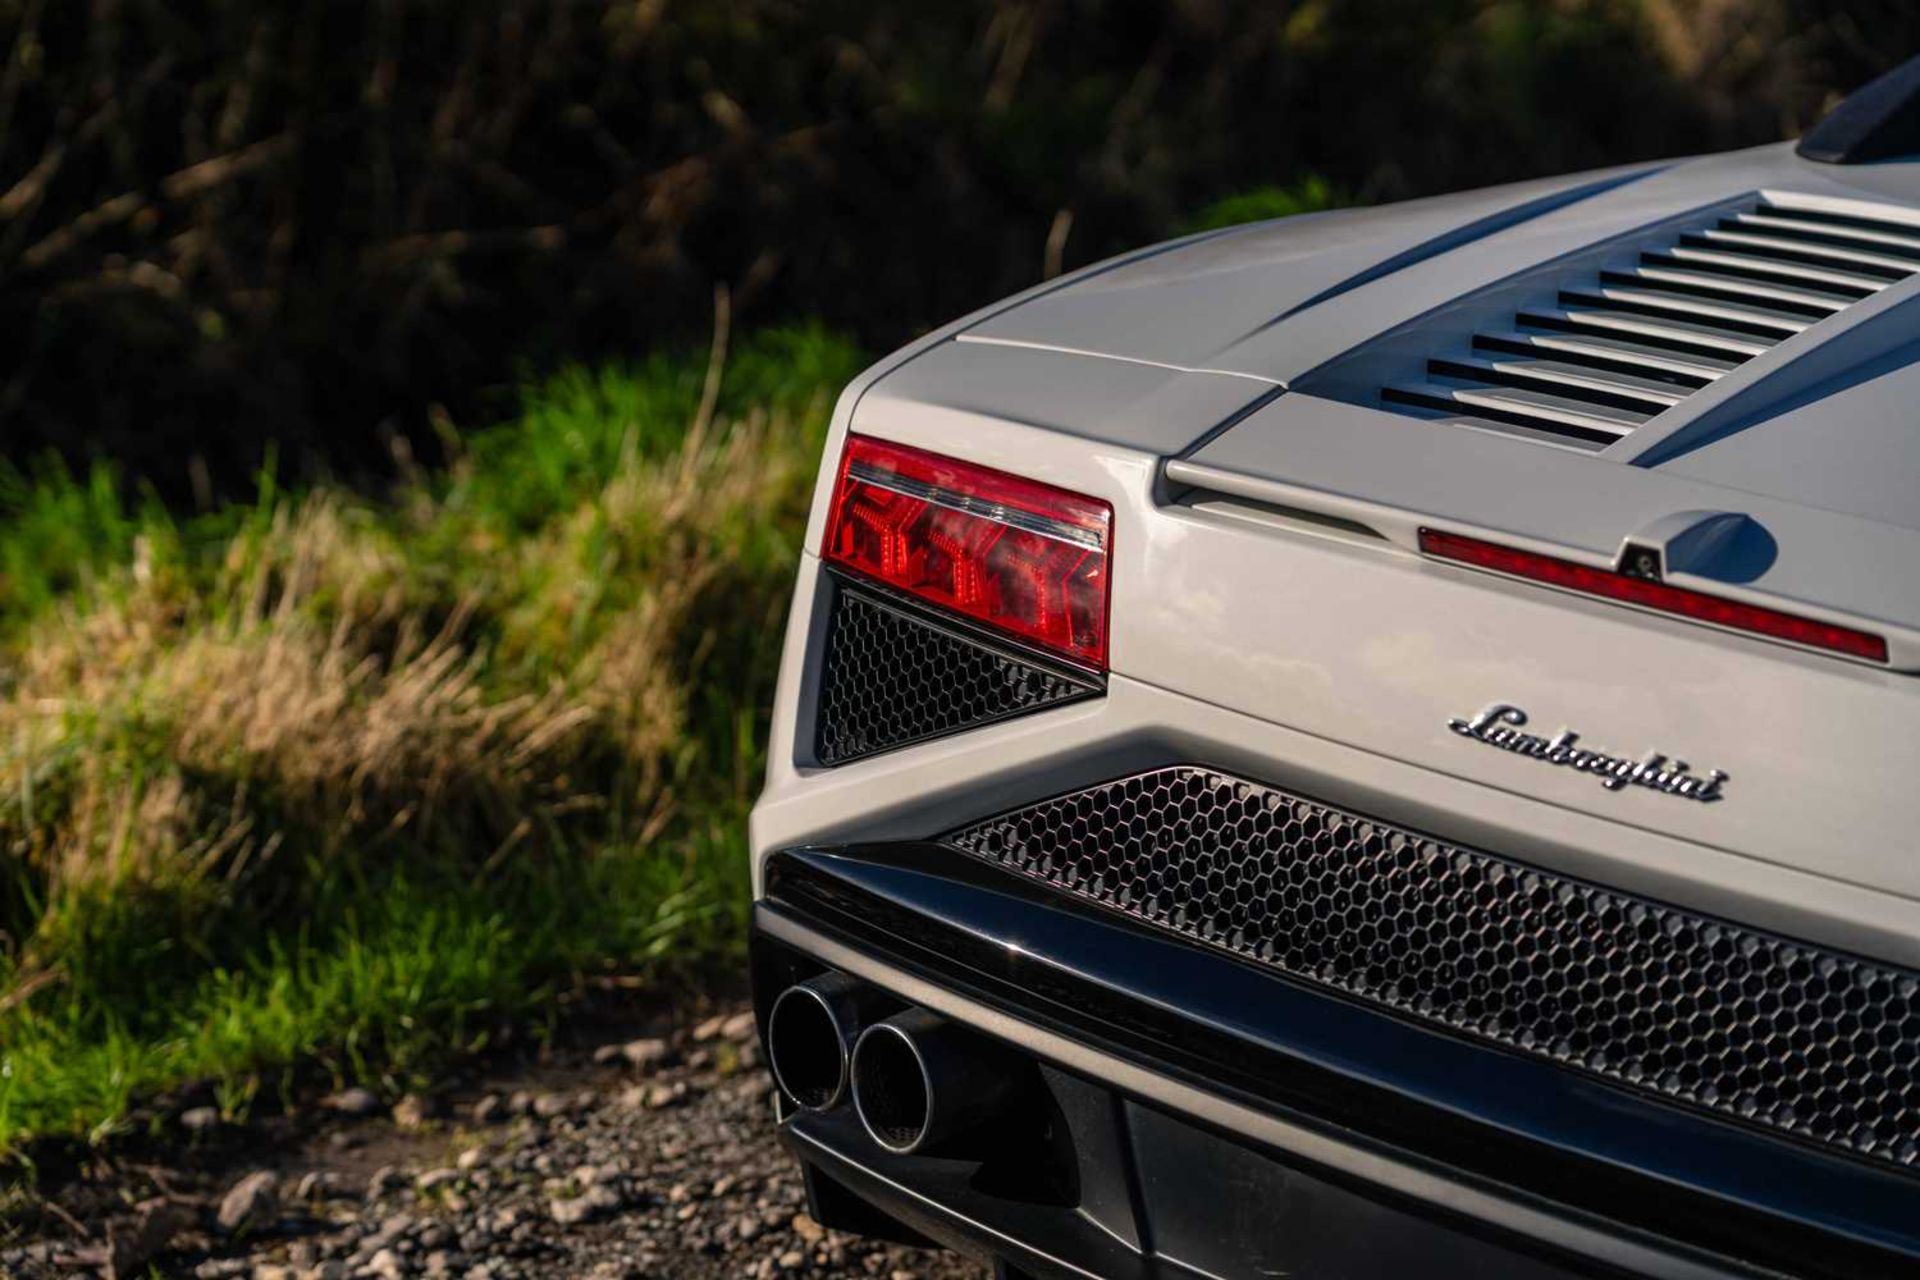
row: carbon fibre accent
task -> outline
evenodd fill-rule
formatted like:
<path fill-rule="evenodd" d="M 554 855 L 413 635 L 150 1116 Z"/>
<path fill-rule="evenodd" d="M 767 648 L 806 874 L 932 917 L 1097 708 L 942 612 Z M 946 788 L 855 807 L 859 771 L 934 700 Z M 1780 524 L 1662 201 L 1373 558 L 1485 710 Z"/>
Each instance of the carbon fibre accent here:
<path fill-rule="evenodd" d="M 1582 1070 L 1611 1083 L 1904 1168 L 1920 1166 L 1920 975 L 1691 913 L 1446 843 L 1217 772 L 1183 765 L 1147 773 L 1034 805 L 946 837 L 951 846 L 1164 930 L 1423 1022 Z"/>
<path fill-rule="evenodd" d="M 815 749 L 820 764 L 834 765 L 1102 693 L 1094 679 L 1042 665 L 961 625 L 939 622 L 917 610 L 836 578 L 819 696 Z"/>

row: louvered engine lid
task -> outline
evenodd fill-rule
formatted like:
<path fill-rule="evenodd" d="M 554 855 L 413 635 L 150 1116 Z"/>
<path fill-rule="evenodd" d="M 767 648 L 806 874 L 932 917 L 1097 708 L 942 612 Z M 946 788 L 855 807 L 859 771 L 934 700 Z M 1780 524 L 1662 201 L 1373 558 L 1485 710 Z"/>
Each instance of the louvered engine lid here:
<path fill-rule="evenodd" d="M 1736 565 L 1670 566 L 1670 579 L 1701 591 L 1888 636 L 1896 669 L 1920 670 L 1920 439 L 1910 406 L 1920 401 L 1920 209 L 1761 187 L 1546 259 L 1401 321 L 1296 377 L 1283 393 L 1165 468 L 1171 481 L 1359 523 L 1412 550 L 1428 525 L 1585 564 L 1614 568 L 1629 537 L 1687 514 L 1728 513 L 1754 528 L 1766 553 Z"/>
<path fill-rule="evenodd" d="M 1584 449 L 1605 449 L 1749 361 L 1764 360 L 1781 343 L 1821 326 L 1920 271 L 1920 212 L 1896 207 L 1837 207 L 1830 202 L 1769 191 L 1701 219 L 1603 248 L 1587 262 L 1555 265 L 1516 285 L 1503 283 L 1482 324 L 1461 340 L 1456 322 L 1438 325 L 1429 352 L 1417 353 L 1419 321 L 1384 341 L 1376 403 L 1397 413 Z M 1336 398 L 1366 397 L 1364 381 L 1336 368 L 1327 379 Z M 1375 363 L 1373 350 L 1365 347 L 1347 362 Z M 1319 379 L 1308 378 L 1298 388 L 1311 393 Z"/>

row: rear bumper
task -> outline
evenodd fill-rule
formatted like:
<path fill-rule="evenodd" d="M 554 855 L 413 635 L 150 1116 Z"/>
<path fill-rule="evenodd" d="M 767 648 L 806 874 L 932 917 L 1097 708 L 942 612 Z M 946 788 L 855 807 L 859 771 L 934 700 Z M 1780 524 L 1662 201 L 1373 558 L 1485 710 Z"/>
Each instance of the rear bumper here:
<path fill-rule="evenodd" d="M 1312 1277 L 1551 1280 L 1594 1273 L 1479 1236 L 1342 1186 L 1224 1136 L 1076 1080 L 1094 1105 L 1075 1137 L 1084 1141 L 1096 1124 L 1130 1139 L 1100 1192 L 1125 1198 L 1129 1187 L 1138 1187 L 1138 1207 L 1111 1202 L 1103 1207 L 1114 1225 L 1083 1212 L 1081 1205 L 1022 1202 L 979 1187 L 976 1161 L 928 1156 L 880 1157 L 865 1144 L 858 1124 L 849 1115 L 807 1116 L 788 1122 L 783 1140 L 808 1169 L 817 1211 L 832 1219 L 831 1196 L 850 1194 L 919 1235 L 998 1267 L 1002 1274 L 1082 1280 L 1169 1280 L 1173 1277 L 1304 1276 Z"/>
<path fill-rule="evenodd" d="M 1022 1273 L 1040 1276 L 1440 1275 L 1895 1276 L 1920 1269 L 1920 1193 L 1910 1178 L 1613 1090 L 1546 1065 L 1422 1029 L 1038 892 L 937 845 L 899 844 L 776 853 L 755 916 L 755 988 L 761 1014 L 785 985 L 827 968 L 847 973 L 1008 1044 L 1039 1064 L 1070 1136 L 1072 1194 L 1035 1192 L 995 1177 L 991 1159 L 885 1155 L 846 1111 L 787 1116 L 782 1136 L 829 1198 L 851 1197 L 924 1235 Z"/>

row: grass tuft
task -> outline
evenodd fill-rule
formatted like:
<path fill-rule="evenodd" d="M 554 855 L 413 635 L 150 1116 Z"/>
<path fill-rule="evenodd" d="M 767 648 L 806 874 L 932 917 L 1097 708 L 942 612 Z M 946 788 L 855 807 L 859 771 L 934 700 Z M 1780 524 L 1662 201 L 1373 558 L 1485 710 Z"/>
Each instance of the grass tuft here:
<path fill-rule="evenodd" d="M 1354 203 L 1350 198 L 1319 175 L 1311 175 L 1290 186 L 1268 185 L 1224 197 L 1203 208 L 1183 229 L 1188 233 L 1214 230 L 1243 224 L 1338 208 Z"/>
<path fill-rule="evenodd" d="M 400 1089 L 511 1022 L 544 1016 L 593 974 L 614 970 L 665 980 L 731 956 L 740 943 L 745 867 L 741 822 L 760 770 L 759 744 L 785 601 L 832 395 L 858 363 L 849 344 L 814 328 L 761 334 L 720 367 L 698 356 L 566 371 L 526 388 L 518 418 L 458 442 L 453 467 L 375 502 L 336 489 L 284 494 L 265 481 L 255 504 L 179 521 L 147 499 L 128 500 L 107 468 L 80 482 L 53 468 L 0 480 L 0 1149 L 39 1134 L 111 1134 L 151 1094 L 205 1080 L 236 1108 L 298 1065 Z"/>

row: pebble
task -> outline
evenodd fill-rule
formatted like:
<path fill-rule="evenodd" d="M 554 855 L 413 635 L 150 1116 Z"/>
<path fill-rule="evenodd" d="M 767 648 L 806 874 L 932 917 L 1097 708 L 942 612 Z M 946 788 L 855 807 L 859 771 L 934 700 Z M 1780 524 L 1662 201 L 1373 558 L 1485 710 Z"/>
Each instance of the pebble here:
<path fill-rule="evenodd" d="M 339 1180 L 336 1174 L 324 1171 L 309 1171 L 301 1176 L 294 1188 L 292 1199 L 295 1203 L 307 1203 L 326 1200 L 339 1194 Z"/>
<path fill-rule="evenodd" d="M 414 1228 L 416 1220 L 410 1214 L 396 1212 L 383 1219 L 375 1231 L 361 1239 L 358 1248 L 364 1253 L 374 1253 L 400 1241 Z"/>
<path fill-rule="evenodd" d="M 179 1115 L 179 1122 L 183 1128 L 192 1133 L 201 1133 L 213 1130 L 219 1126 L 221 1119 L 219 1109 L 209 1106 L 189 1108 Z"/>
<path fill-rule="evenodd" d="M 421 1173 L 415 1180 L 415 1189 L 423 1195 L 431 1195 L 442 1190 L 449 1189 L 462 1181 L 464 1175 L 460 1169 L 449 1167 L 441 1167 Z"/>
<path fill-rule="evenodd" d="M 230 1235 L 246 1230 L 257 1230 L 271 1220 L 277 1218 L 279 1211 L 278 1177 L 270 1171 L 261 1170 L 248 1174 L 233 1185 L 222 1199 L 216 1213 L 216 1222 L 222 1232 Z"/>
<path fill-rule="evenodd" d="M 620 1043 L 618 1060 L 639 1073 L 625 1089 L 589 1051 L 558 1050 L 530 1076 L 465 1096 L 458 1114 L 478 1131 L 465 1134 L 364 1124 L 328 1103 L 318 1133 L 303 1124 L 284 1155 L 256 1147 L 252 1159 L 286 1169 L 275 1189 L 286 1203 L 233 1235 L 183 1236 L 155 1261 L 159 1273 L 215 1280 L 540 1280 L 585 1276 L 595 1280 L 692 1280 L 803 1276 L 885 1280 L 896 1271 L 919 1280 L 982 1280 L 980 1271 L 962 1260 L 836 1234 L 807 1214 L 798 1170 L 777 1144 L 767 1114 L 766 1078 L 721 1080 L 753 1046 L 751 1019 L 735 1009 L 723 1014 L 701 1050 L 682 1032 Z M 0 1273 L 12 1280 L 65 1280 L 63 1247 L 37 1262 L 23 1239 L 0 1245 Z M 240 1184 L 208 1184 L 205 1149 L 196 1149 L 195 1166 L 168 1173 L 189 1194 L 217 1205 Z M 368 1175 L 373 1158 L 335 1155 L 334 1134 L 354 1134 L 385 1163 Z M 247 1130 L 263 1144 L 282 1131 L 270 1117 Z M 124 1207 L 153 1192 L 143 1189 L 111 1201 Z M 607 1086 L 599 1093 L 581 1089 L 590 1080 Z"/>
<path fill-rule="evenodd" d="M 532 1114 L 544 1119 L 556 1118 L 565 1114 L 572 1109 L 574 1100 L 571 1096 L 555 1093 L 546 1093 L 535 1098 L 531 1105 Z"/>
<path fill-rule="evenodd" d="M 672 1059 L 672 1050 L 668 1041 L 661 1038 L 643 1038 L 628 1042 L 620 1047 L 620 1054 L 630 1066 L 638 1070 L 648 1071 L 666 1064 Z"/>
<path fill-rule="evenodd" d="M 439 1114 L 438 1101 L 431 1096 L 420 1094 L 407 1094 L 395 1105 L 391 1114 L 394 1123 L 405 1129 L 418 1129 Z"/>
<path fill-rule="evenodd" d="M 689 1091 L 685 1081 L 677 1081 L 670 1085 L 662 1083 L 648 1086 L 641 1098 L 641 1104 L 645 1109 L 657 1111 L 677 1105 L 686 1100 Z"/>
<path fill-rule="evenodd" d="M 556 1223 L 567 1227 L 606 1215 L 622 1207 L 623 1201 L 619 1192 L 603 1184 L 590 1187 L 580 1194 L 570 1198 L 552 1200 L 549 1204 L 549 1214 Z"/>
<path fill-rule="evenodd" d="M 374 1115 L 381 1110 L 381 1100 L 370 1090 L 363 1087 L 351 1087 L 322 1099 L 322 1105 L 337 1113 L 351 1117 L 362 1118 Z"/>

